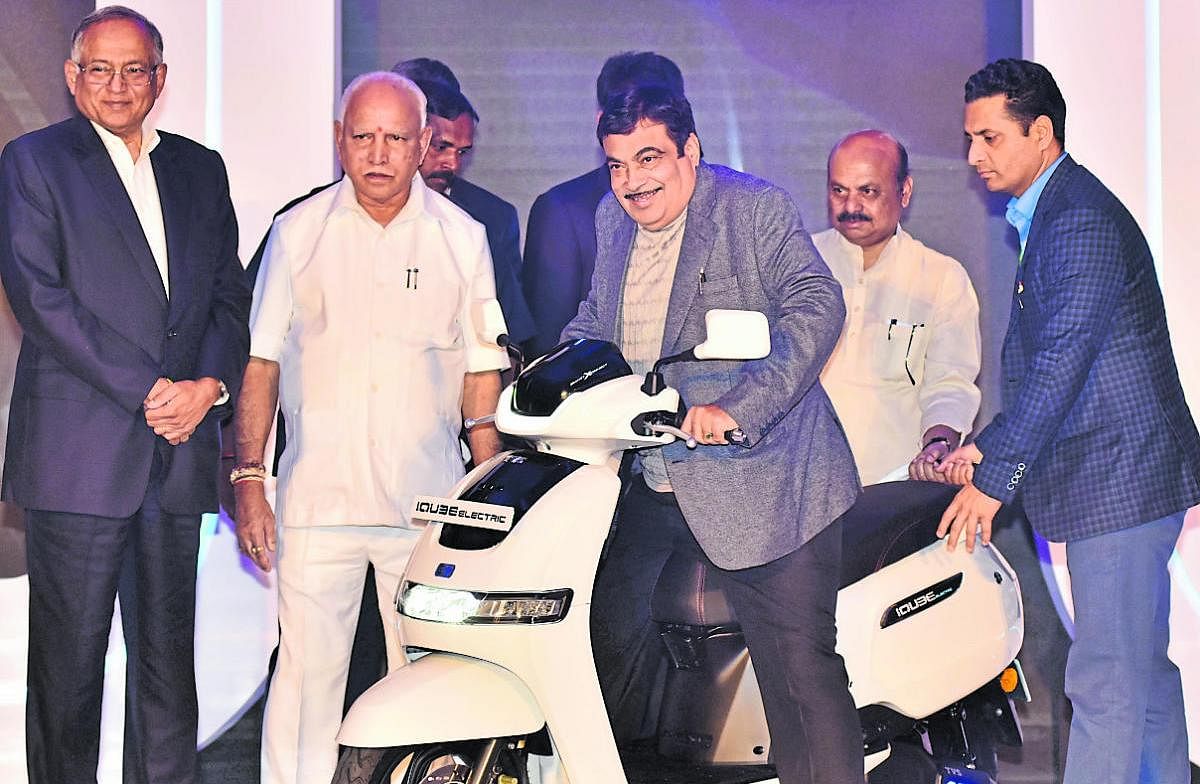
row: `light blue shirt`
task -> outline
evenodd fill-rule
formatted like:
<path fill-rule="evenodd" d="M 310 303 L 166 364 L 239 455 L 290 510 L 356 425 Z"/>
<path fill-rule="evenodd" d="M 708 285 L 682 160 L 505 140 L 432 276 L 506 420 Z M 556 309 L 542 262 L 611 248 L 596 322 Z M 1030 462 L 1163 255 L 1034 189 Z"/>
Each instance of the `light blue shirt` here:
<path fill-rule="evenodd" d="M 1021 196 L 1011 198 L 1007 204 L 1006 217 L 1007 222 L 1018 230 L 1021 252 L 1023 254 L 1032 223 L 1033 218 L 1040 196 L 1053 173 L 1066 156 L 1064 151 L 1034 182 Z"/>

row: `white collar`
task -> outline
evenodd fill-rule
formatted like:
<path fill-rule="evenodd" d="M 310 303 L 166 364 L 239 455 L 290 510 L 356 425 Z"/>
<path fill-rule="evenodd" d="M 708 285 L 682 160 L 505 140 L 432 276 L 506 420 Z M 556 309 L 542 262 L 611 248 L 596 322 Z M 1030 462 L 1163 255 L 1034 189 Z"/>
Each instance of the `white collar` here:
<path fill-rule="evenodd" d="M 88 120 L 96 131 L 109 154 L 115 161 L 120 153 L 124 153 L 132 163 L 136 164 L 125 142 L 118 136 L 94 121 Z M 140 151 L 140 157 L 148 156 L 159 144 L 161 138 L 154 126 L 146 122 L 142 127 L 142 141 Z"/>

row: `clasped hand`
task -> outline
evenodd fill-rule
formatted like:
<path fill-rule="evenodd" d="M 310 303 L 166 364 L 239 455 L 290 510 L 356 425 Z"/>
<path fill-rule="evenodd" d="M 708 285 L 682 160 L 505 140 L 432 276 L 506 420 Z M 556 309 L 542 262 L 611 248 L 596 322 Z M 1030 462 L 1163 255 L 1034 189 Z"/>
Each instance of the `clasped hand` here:
<path fill-rule="evenodd" d="M 194 381 L 184 380 L 174 382 L 165 378 L 158 379 L 142 404 L 147 425 L 172 445 L 178 445 L 187 441 L 208 411 L 220 396 L 219 385 L 215 379 L 205 377 Z"/>
<path fill-rule="evenodd" d="M 960 538 L 965 535 L 966 548 L 969 553 L 974 550 L 977 532 L 984 547 L 990 544 L 994 518 L 1002 505 L 1000 501 L 989 496 L 978 489 L 972 483 L 975 465 L 983 460 L 982 452 L 973 444 L 967 444 L 951 452 L 937 465 L 936 470 L 943 482 L 962 486 L 943 515 L 937 530 L 937 536 L 947 538 L 947 549 L 954 551 Z"/>

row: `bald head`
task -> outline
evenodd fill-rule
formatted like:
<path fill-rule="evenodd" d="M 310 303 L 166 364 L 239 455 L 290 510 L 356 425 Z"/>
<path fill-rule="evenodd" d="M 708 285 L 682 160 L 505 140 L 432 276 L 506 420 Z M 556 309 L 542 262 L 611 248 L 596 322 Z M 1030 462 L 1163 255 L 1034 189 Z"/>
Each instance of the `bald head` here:
<path fill-rule="evenodd" d="M 355 78 L 343 91 L 339 105 L 337 121 L 344 122 L 348 107 L 357 96 L 368 88 L 390 88 L 400 97 L 413 102 L 413 110 L 417 112 L 422 128 L 426 123 L 426 112 L 427 100 L 422 90 L 410 79 L 400 74 L 389 71 L 376 71 L 363 74 Z"/>
<path fill-rule="evenodd" d="M 830 223 L 851 243 L 863 249 L 865 268 L 874 263 L 896 231 L 902 210 L 908 206 L 912 189 L 912 181 L 908 171 L 908 155 L 902 144 L 891 135 L 879 130 L 865 130 L 848 135 L 838 142 L 830 153 L 828 164 L 828 203 Z"/>
<path fill-rule="evenodd" d="M 855 132 L 844 136 L 831 150 L 827 166 L 831 166 L 835 155 L 845 147 L 849 155 L 872 155 L 890 158 L 893 166 L 894 177 L 899 187 L 909 175 L 909 164 L 907 150 L 895 137 L 885 131 L 869 129 Z"/>

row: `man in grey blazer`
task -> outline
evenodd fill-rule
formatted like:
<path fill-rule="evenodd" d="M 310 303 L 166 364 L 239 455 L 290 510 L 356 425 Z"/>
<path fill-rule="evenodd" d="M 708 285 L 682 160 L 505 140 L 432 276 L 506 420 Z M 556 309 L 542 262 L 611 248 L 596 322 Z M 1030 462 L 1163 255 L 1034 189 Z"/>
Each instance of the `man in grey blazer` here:
<path fill-rule="evenodd" d="M 772 353 L 753 362 L 710 361 L 675 364 L 664 369 L 667 382 L 679 390 L 689 410 L 683 425 L 702 445 L 689 452 L 681 442 L 639 454 L 641 471 L 621 506 L 610 553 L 598 579 L 593 615 L 593 636 L 605 697 L 619 739 L 651 733 L 654 713 L 645 706 L 657 657 L 648 601 L 666 559 L 678 548 L 693 551 L 707 563 L 742 624 L 762 691 L 781 783 L 863 781 L 861 734 L 842 659 L 836 654 L 834 619 L 841 560 L 841 528 L 835 519 L 853 503 L 859 488 L 853 457 L 818 375 L 837 340 L 845 313 L 840 289 L 810 241 L 791 198 L 783 190 L 755 177 L 702 162 L 690 105 L 681 94 L 646 85 L 614 96 L 603 109 L 596 132 L 607 157 L 613 193 L 597 209 L 597 257 L 590 294 L 562 335 L 615 341 L 636 371 L 645 372 L 658 357 L 689 348 L 704 340 L 704 314 L 712 308 L 751 309 L 765 313 L 771 324 Z M 736 428 L 746 435 L 740 444 L 729 444 L 725 435 Z"/>

